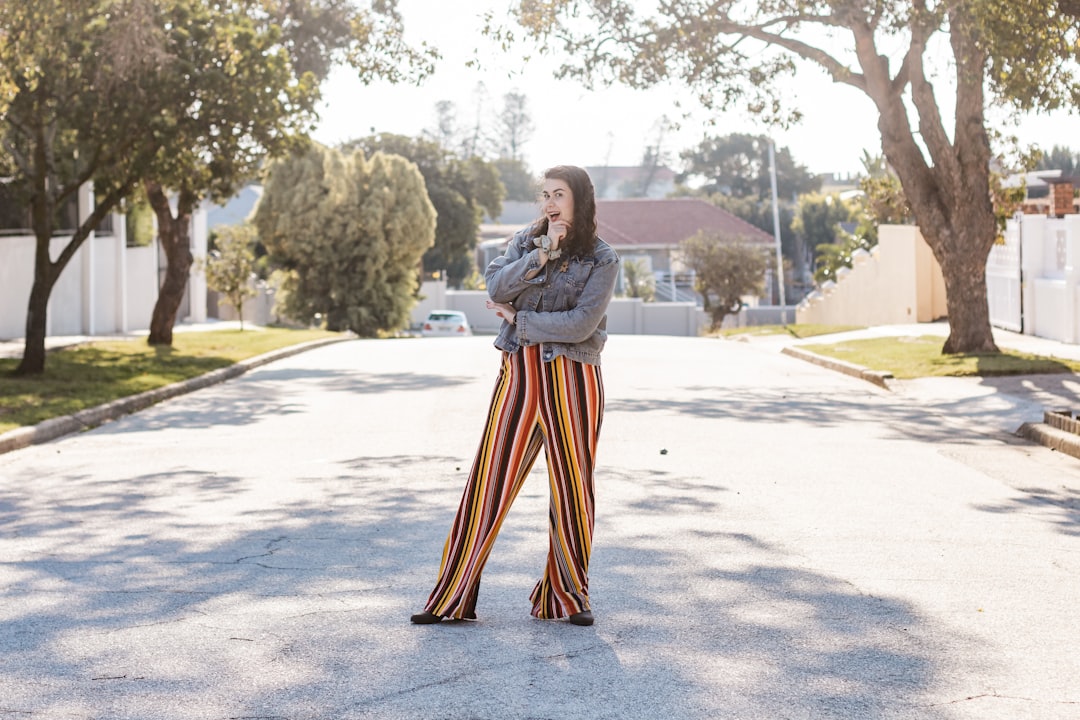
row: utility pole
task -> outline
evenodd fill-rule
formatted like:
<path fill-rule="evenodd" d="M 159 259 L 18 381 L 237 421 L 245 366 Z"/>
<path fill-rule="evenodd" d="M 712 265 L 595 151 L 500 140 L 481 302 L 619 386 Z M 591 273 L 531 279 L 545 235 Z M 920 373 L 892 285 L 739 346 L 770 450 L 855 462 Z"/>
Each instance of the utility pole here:
<path fill-rule="evenodd" d="M 770 137 L 769 142 L 769 153 L 774 233 L 776 260 L 776 275 L 779 291 L 779 303 L 781 307 L 781 320 L 783 325 L 787 324 L 783 266 L 779 215 L 774 141 Z"/>

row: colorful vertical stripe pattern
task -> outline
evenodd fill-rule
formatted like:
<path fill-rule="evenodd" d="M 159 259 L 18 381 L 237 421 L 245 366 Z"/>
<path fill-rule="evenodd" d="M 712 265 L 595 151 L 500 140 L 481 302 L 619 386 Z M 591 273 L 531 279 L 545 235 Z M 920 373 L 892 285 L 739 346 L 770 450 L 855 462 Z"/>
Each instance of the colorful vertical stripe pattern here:
<path fill-rule="evenodd" d="M 594 465 L 604 403 L 601 368 L 560 357 L 546 363 L 541 360 L 540 346 L 528 346 L 515 353 L 505 353 L 492 397 L 484 433 L 469 478 L 443 552 L 439 578 L 425 608 L 433 614 L 460 619 L 474 619 L 481 574 L 499 529 L 542 448 L 546 451 L 550 489 L 549 549 L 543 575 L 531 594 L 533 617 L 560 618 L 588 609 L 588 570 L 594 521 Z"/>

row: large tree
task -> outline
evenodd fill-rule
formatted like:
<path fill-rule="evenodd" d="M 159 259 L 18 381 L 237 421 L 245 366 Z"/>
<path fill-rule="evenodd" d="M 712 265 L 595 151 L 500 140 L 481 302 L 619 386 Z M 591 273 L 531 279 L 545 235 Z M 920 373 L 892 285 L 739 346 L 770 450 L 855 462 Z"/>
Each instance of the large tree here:
<path fill-rule="evenodd" d="M 167 130 L 159 112 L 153 78 L 167 60 L 160 35 L 150 31 L 154 3 L 149 0 L 37 0 L 33 2 L 0 2 L 0 154 L 10 198 L 29 207 L 30 225 L 36 239 L 32 286 L 28 303 L 23 357 L 15 372 L 20 375 L 40 374 L 44 370 L 48 302 L 56 282 L 83 243 L 134 189 L 153 156 L 152 142 Z M 68 239 L 55 238 L 59 229 L 72 227 L 59 221 L 62 211 L 92 182 L 97 194 L 94 209 L 80 218 Z"/>
<path fill-rule="evenodd" d="M 695 146 L 681 151 L 682 168 L 676 193 L 701 197 L 772 235 L 774 231 L 770 169 L 768 159 L 769 140 L 766 136 L 734 133 L 724 136 L 707 136 Z M 819 191 L 822 180 L 797 162 L 788 146 L 775 150 L 778 205 L 782 254 L 792 261 L 796 273 L 786 280 L 801 283 L 805 276 L 804 243 L 793 227 L 798 197 L 802 194 Z M 693 190 L 684 183 L 696 181 Z"/>
<path fill-rule="evenodd" d="M 398 80 L 409 67 L 424 69 L 428 57 L 403 49 L 393 0 L 378 0 L 372 12 L 355 11 L 346 0 L 240 0 L 222 3 L 208 0 L 41 0 L 37 2 L 0 2 L 0 165 L 13 196 L 28 205 L 36 244 L 34 279 L 28 304 L 24 355 L 16 373 L 33 375 L 44 371 L 48 300 L 59 276 L 91 233 L 134 192 L 145 190 L 156 214 L 169 266 L 152 322 L 151 343 L 168 343 L 191 262 L 187 231 L 192 209 L 203 196 L 224 196 L 255 168 L 267 151 L 280 150 L 313 120 L 318 80 L 334 60 L 345 56 L 364 76 Z M 92 182 L 96 195 L 94 208 L 57 252 L 52 251 L 60 209 Z M 175 215 L 168 204 L 168 191 L 177 197 Z"/>
<path fill-rule="evenodd" d="M 496 133 L 500 157 L 518 161 L 523 160 L 523 147 L 531 137 L 536 127 L 529 110 L 527 96 L 517 91 L 511 91 L 503 95 L 503 108 L 496 119 Z"/>
<path fill-rule="evenodd" d="M 795 72 L 798 58 L 820 67 L 835 80 L 865 94 L 875 105 L 884 155 L 900 181 L 921 230 L 941 266 L 946 286 L 950 331 L 943 352 L 997 352 L 989 320 L 985 272 L 986 259 L 998 233 L 991 193 L 991 146 L 985 108 L 995 101 L 1019 111 L 1080 105 L 1077 61 L 1080 57 L 1080 8 L 1070 0 L 968 0 L 964 2 L 873 0 L 737 2 L 733 0 L 683 0 L 661 3 L 655 11 L 641 15 L 630 0 L 521 0 L 516 19 L 551 53 L 567 58 L 561 74 L 644 87 L 681 80 L 706 102 L 729 108 L 740 104 L 771 119 L 791 119 L 790 109 L 776 92 L 776 77 Z M 948 55 L 947 67 L 934 67 L 931 46 Z M 950 73 L 945 92 L 933 85 L 934 73 Z"/>
<path fill-rule="evenodd" d="M 427 72 L 429 58 L 402 44 L 396 2 L 377 3 L 378 10 L 358 10 L 343 0 L 233 0 L 224 4 L 202 0 L 175 0 L 162 5 L 161 25 L 172 29 L 166 33 L 169 54 L 176 59 L 158 78 L 161 95 L 167 94 L 166 112 L 172 131 L 167 144 L 161 144 L 153 170 L 144 178 L 146 193 L 157 217 L 160 241 L 167 259 L 167 269 L 153 313 L 148 341 L 153 345 L 169 345 L 193 260 L 189 235 L 192 213 L 203 199 L 223 200 L 231 197 L 242 183 L 251 180 L 266 158 L 279 156 L 298 142 L 314 124 L 321 83 L 334 63 L 345 58 L 366 82 L 379 77 L 395 81 Z"/>
<path fill-rule="evenodd" d="M 416 265 L 435 237 L 435 212 L 424 190 L 424 181 L 414 164 L 399 156 L 376 153 L 368 160 L 361 150 L 349 155 L 314 144 L 306 152 L 272 163 L 253 221 L 273 263 L 288 271 L 283 289 L 287 299 L 286 314 L 306 322 L 321 314 L 330 330 L 351 330 L 362 336 L 371 336 L 382 330 L 394 330 L 406 326 L 417 286 Z"/>
<path fill-rule="evenodd" d="M 463 158 L 432 140 L 384 133 L 352 141 L 344 145 L 345 149 L 362 149 L 367 155 L 380 151 L 405 157 L 417 165 L 424 179 L 427 193 L 438 214 L 435 243 L 423 256 L 423 269 L 430 273 L 446 271 L 450 285 L 457 286 L 473 272 L 475 263 L 473 256 L 483 212 L 494 218 L 499 216 L 505 191 L 494 165 L 477 157 Z"/>
<path fill-rule="evenodd" d="M 538 180 L 522 160 L 515 160 L 508 158 L 498 158 L 492 162 L 505 189 L 505 200 L 512 201 L 533 202 L 537 200 L 538 188 Z"/>
<path fill-rule="evenodd" d="M 680 181 L 695 177 L 705 180 L 701 187 L 706 191 L 740 197 L 771 198 L 771 176 L 768 158 L 769 138 L 741 133 L 734 133 L 726 136 L 704 138 L 697 146 L 684 150 L 680 155 L 683 165 Z M 775 153 L 778 198 L 792 201 L 800 195 L 821 190 L 821 180 L 795 161 L 789 148 L 781 146 Z"/>
<path fill-rule="evenodd" d="M 1080 153 L 1066 146 L 1054 145 L 1050 151 L 1042 153 L 1035 166 L 1035 170 L 1061 170 L 1063 176 L 1071 177 L 1080 173 Z"/>

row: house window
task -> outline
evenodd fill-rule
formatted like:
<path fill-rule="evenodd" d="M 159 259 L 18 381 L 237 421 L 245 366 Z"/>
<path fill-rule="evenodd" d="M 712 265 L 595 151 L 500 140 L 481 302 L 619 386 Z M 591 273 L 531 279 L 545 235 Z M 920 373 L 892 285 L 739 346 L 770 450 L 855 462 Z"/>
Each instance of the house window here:
<path fill-rule="evenodd" d="M 27 204 L 10 185 L 0 182 L 0 232 L 7 235 L 20 234 L 33 234 L 30 210 Z M 78 226 L 78 200 L 73 194 L 57 209 L 54 227 L 55 234 L 71 234 Z M 103 232 L 111 232 L 111 221 L 107 226 L 104 222 L 99 229 Z"/>
<path fill-rule="evenodd" d="M 17 231 L 21 235 L 29 226 L 29 215 L 24 205 L 16 199 L 16 194 L 8 184 L 0 182 L 0 233 L 10 235 Z"/>

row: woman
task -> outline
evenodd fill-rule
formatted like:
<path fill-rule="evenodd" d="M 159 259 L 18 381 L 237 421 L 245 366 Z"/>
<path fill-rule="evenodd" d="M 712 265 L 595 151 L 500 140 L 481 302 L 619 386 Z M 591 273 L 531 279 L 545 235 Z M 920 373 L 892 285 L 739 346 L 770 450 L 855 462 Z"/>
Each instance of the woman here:
<path fill-rule="evenodd" d="M 576 625 L 593 624 L 588 592 L 588 570 L 594 519 L 593 468 L 604 403 L 599 357 L 606 340 L 606 311 L 618 277 L 619 258 L 596 234 L 596 207 L 593 185 L 584 169 L 560 165 L 544 172 L 541 196 L 542 215 L 533 225 L 512 236 L 505 254 L 492 262 L 484 272 L 489 296 L 488 307 L 504 320 L 494 346 L 502 351 L 502 362 L 481 443 L 443 553 L 438 581 L 423 611 L 411 616 L 412 623 L 433 624 L 446 618 L 474 619 L 481 573 L 502 522 L 542 447 L 546 453 L 550 486 L 549 549 L 544 574 L 531 594 L 533 616 L 544 619 L 567 618 Z"/>

